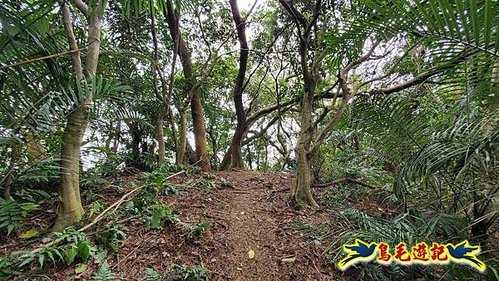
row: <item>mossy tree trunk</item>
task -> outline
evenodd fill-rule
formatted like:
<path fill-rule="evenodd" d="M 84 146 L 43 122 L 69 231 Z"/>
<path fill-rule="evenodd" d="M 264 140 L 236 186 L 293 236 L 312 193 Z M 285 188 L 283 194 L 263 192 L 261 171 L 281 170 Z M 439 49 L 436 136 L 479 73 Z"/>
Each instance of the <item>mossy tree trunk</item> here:
<path fill-rule="evenodd" d="M 313 157 L 312 142 L 314 135 L 314 126 L 312 118 L 313 106 L 318 77 L 317 69 L 318 67 L 318 61 L 309 62 L 309 46 L 312 34 L 312 28 L 317 20 L 319 13 L 321 4 L 320 0 L 316 1 L 314 14 L 310 22 L 294 7 L 292 1 L 279 0 L 281 4 L 293 19 L 297 28 L 299 40 L 299 49 L 300 63 L 304 86 L 303 96 L 300 113 L 300 130 L 299 139 L 295 149 L 297 165 L 295 184 L 291 188 L 291 198 L 294 203 L 301 207 L 318 207 L 312 195 L 311 186 L 312 182 L 311 165 L 310 161 Z"/>
<path fill-rule="evenodd" d="M 312 157 L 311 144 L 314 130 L 312 120 L 314 93 L 316 85 L 316 81 L 308 71 L 309 70 L 305 70 L 307 74 L 304 77 L 305 81 L 303 101 L 302 100 L 300 119 L 300 129 L 299 140 L 296 147 L 296 155 L 297 167 L 295 183 L 291 191 L 291 195 L 295 203 L 303 207 L 317 207 L 317 204 L 313 198 L 311 190 L 312 179 L 311 168 L 311 162 Z M 306 42 L 300 49 L 304 50 L 300 52 L 305 60 L 306 58 Z"/>
<path fill-rule="evenodd" d="M 52 231 L 61 231 L 68 226 L 73 224 L 82 218 L 84 211 L 81 202 L 79 184 L 80 162 L 80 150 L 83 138 L 88 122 L 89 115 L 92 104 L 92 95 L 87 95 L 83 102 L 72 111 L 68 117 L 66 126 L 62 137 L 61 160 L 60 185 L 59 195 L 61 202 L 57 212 L 57 218 Z M 72 53 L 72 59 L 76 80 L 86 79 L 90 79 L 95 75 L 98 63 L 100 44 L 101 18 L 106 5 L 107 0 L 102 0 L 95 3 L 95 7 L 90 8 L 84 4 L 77 5 L 77 8 L 84 14 L 88 21 L 88 46 L 84 70 L 82 67 L 80 53 L 76 51 Z M 62 18 L 68 41 L 71 50 L 77 50 L 78 48 L 71 17 L 71 12 L 67 3 L 61 1 Z"/>

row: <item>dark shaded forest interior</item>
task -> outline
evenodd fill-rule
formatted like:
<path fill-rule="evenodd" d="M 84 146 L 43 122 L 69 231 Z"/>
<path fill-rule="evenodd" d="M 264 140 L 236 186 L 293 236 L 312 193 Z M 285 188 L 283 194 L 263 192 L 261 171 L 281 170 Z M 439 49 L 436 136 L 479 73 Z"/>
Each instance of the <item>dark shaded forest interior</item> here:
<path fill-rule="evenodd" d="M 499 280 L 499 4 L 497 0 L 313 0 L 0 0 L 0 191 L 0 280 L 487 280 Z"/>

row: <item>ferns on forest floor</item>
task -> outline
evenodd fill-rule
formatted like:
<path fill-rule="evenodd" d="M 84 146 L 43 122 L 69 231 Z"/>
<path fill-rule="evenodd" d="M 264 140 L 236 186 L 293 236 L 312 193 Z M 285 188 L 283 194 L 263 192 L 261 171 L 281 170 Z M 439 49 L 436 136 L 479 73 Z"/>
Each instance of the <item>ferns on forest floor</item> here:
<path fill-rule="evenodd" d="M 209 272 L 206 268 L 200 267 L 175 264 L 170 264 L 166 271 L 161 273 L 151 268 L 145 268 L 143 272 L 144 280 L 149 281 L 157 281 L 161 280 L 170 281 L 204 281 L 208 280 Z"/>
<path fill-rule="evenodd" d="M 100 245 L 106 248 L 111 250 L 113 253 L 117 253 L 119 250 L 119 245 L 122 240 L 126 238 L 127 234 L 123 231 L 121 225 L 111 224 L 110 225 L 106 225 L 104 229 L 99 232 L 98 237 L 98 241 Z"/>
<path fill-rule="evenodd" d="M 104 261 L 101 266 L 99 270 L 96 272 L 92 278 L 92 280 L 97 281 L 111 281 L 116 280 L 116 275 L 111 269 L 107 261 Z"/>
<path fill-rule="evenodd" d="M 0 197 L 0 231 L 5 228 L 7 231 L 7 236 L 11 233 L 13 229 L 20 226 L 23 219 L 27 217 L 29 213 L 39 208 L 39 205 L 32 203 L 21 203 L 17 201 L 13 200 L 6 200 Z"/>

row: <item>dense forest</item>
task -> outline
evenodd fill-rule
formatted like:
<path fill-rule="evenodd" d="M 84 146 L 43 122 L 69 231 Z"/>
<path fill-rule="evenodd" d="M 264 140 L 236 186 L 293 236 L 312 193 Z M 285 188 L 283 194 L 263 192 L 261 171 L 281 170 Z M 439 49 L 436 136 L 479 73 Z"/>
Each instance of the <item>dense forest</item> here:
<path fill-rule="evenodd" d="M 21 0 L 0 0 L 0 191 L 0 280 L 499 280 L 499 1 L 493 0 Z M 340 265 L 353 241 L 387 243 L 392 253 L 398 243 L 407 243 L 409 250 L 420 242 L 458 245 L 462 240 L 479 246 L 480 271 L 470 263 L 448 262 L 442 265 L 363 262 L 344 270 Z"/>

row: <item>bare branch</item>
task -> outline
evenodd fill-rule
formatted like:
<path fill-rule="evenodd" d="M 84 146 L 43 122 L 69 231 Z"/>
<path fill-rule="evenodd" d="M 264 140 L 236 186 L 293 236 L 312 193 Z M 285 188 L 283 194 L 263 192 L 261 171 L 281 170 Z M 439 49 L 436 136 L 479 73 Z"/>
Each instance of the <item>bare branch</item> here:
<path fill-rule="evenodd" d="M 451 69 L 468 58 L 470 56 L 476 53 L 478 50 L 471 50 L 473 51 L 465 50 L 460 55 L 453 59 L 431 69 L 405 82 L 389 87 L 378 89 L 373 89 L 367 93 L 374 94 L 389 94 L 400 91 L 425 82 L 428 79 L 435 75 L 439 74 L 448 69 Z"/>
<path fill-rule="evenodd" d="M 73 3 L 80 12 L 87 18 L 91 17 L 90 16 L 89 9 L 87 5 L 81 0 L 72 0 Z"/>
<path fill-rule="evenodd" d="M 256 133 L 252 136 L 248 138 L 247 138 L 241 142 L 241 145 L 244 146 L 250 143 L 254 140 L 263 136 L 271 126 L 277 122 L 280 118 L 280 116 L 278 115 L 275 117 L 270 121 L 267 124 L 263 129 Z"/>
<path fill-rule="evenodd" d="M 75 35 L 73 29 L 73 24 L 71 16 L 71 12 L 68 5 L 62 1 L 62 18 L 64 27 L 68 41 L 69 47 L 71 51 L 71 55 L 76 79 L 80 81 L 83 77 L 82 63 L 81 61 L 80 54 Z"/>
<path fill-rule="evenodd" d="M 413 44 L 408 50 L 407 49 L 401 57 L 397 59 L 397 60 L 390 68 L 385 74 L 379 77 L 374 78 L 363 83 L 358 87 L 361 88 L 364 86 L 376 81 L 378 81 L 386 78 L 395 72 L 396 69 L 401 62 L 410 52 L 411 51 L 421 43 L 422 39 Z"/>
<path fill-rule="evenodd" d="M 347 73 L 354 68 L 366 61 L 370 59 L 371 56 L 374 52 L 375 48 L 379 45 L 380 41 L 379 40 L 373 43 L 373 44 L 366 54 L 365 54 L 356 60 L 348 64 L 343 70 L 344 73 Z"/>

